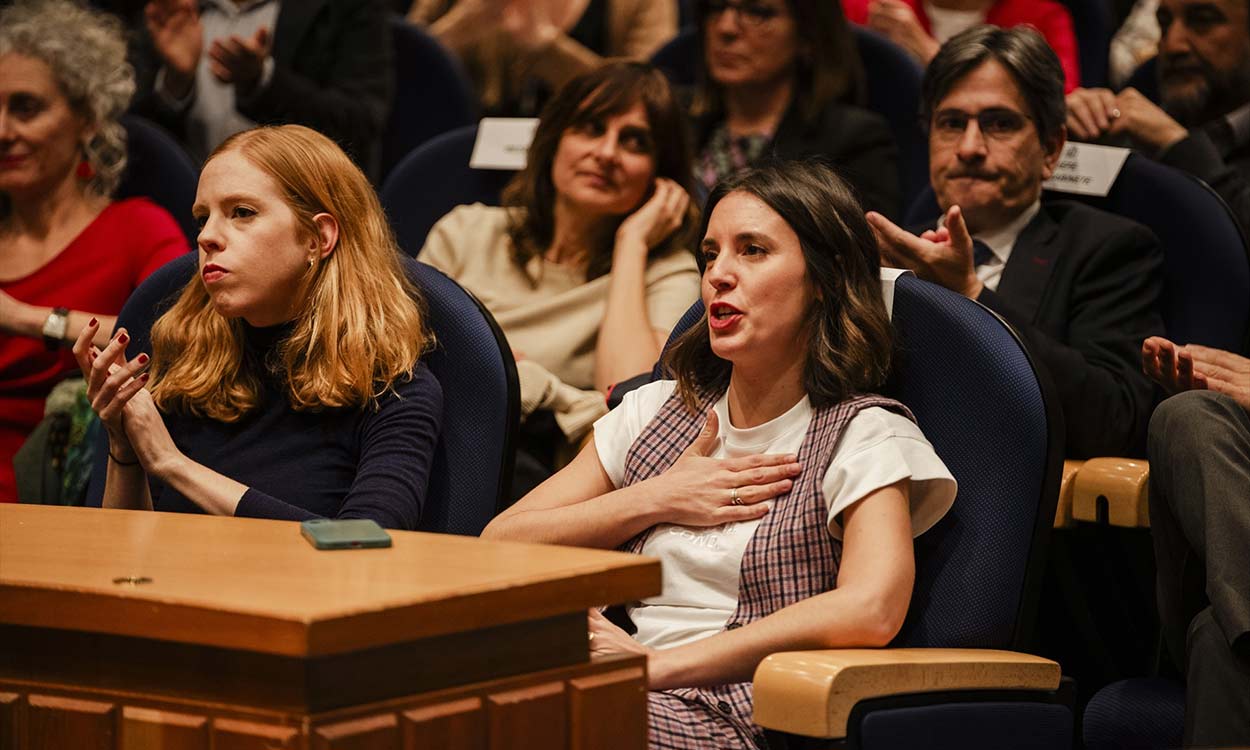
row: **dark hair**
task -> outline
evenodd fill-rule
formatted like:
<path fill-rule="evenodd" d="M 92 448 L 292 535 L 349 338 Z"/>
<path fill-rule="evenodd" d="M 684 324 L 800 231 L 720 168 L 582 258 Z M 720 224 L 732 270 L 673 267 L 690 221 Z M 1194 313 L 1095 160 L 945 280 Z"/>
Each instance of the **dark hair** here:
<path fill-rule="evenodd" d="M 528 151 L 526 167 L 513 178 L 503 191 L 503 205 L 525 210 L 511 213 L 508 231 L 512 243 L 514 263 L 524 272 L 530 260 L 546 251 L 554 239 L 556 190 L 552 178 L 552 166 L 559 143 L 567 130 L 600 118 L 610 117 L 624 112 L 638 102 L 642 102 L 653 137 L 656 176 L 669 178 L 691 193 L 693 175 L 688 137 L 681 108 L 665 77 L 650 64 L 636 62 L 614 62 L 574 78 L 563 86 L 543 108 L 540 121 Z M 660 257 L 677 248 L 690 248 L 698 219 L 698 210 L 693 201 L 680 228 L 650 252 L 650 257 Z M 591 280 L 609 272 L 611 268 L 614 230 L 605 234 L 601 246 L 590 248 L 586 279 Z"/>
<path fill-rule="evenodd" d="M 925 71 L 922 86 L 922 117 L 927 127 L 940 102 L 957 83 L 988 60 L 993 59 L 1005 68 L 1015 82 L 1029 109 L 1042 144 L 1050 143 L 1058 136 L 1066 118 L 1064 87 L 1065 77 L 1059 59 L 1040 33 L 1031 27 L 1021 26 L 1006 29 L 990 25 L 980 25 L 964 31 L 948 40 L 940 49 Z"/>
<path fill-rule="evenodd" d="M 843 12 L 840 0 L 783 0 L 795 21 L 798 37 L 794 93 L 802 116 L 810 122 L 815 121 L 824 107 L 832 100 L 861 105 L 866 101 L 866 87 L 863 68 L 855 38 Z M 692 113 L 696 117 L 718 117 L 724 110 L 718 84 L 711 80 L 707 70 L 705 45 L 707 20 L 704 3 L 699 1 L 696 5 L 698 71 Z"/>
<path fill-rule="evenodd" d="M 742 171 L 719 182 L 711 192 L 704 213 L 703 232 L 716 205 L 728 194 L 743 191 L 761 200 L 785 220 L 798 237 L 806 264 L 806 272 L 815 294 L 806 324 L 809 335 L 807 360 L 803 369 L 803 385 L 813 406 L 819 408 L 840 402 L 855 394 L 875 391 L 883 385 L 889 373 L 893 337 L 881 290 L 879 255 L 876 240 L 850 187 L 827 166 L 817 161 L 769 162 Z M 703 397 L 723 392 L 729 382 L 732 364 L 716 356 L 710 346 L 707 312 L 672 345 L 664 360 L 665 369 L 677 379 L 679 393 L 691 409 Z"/>

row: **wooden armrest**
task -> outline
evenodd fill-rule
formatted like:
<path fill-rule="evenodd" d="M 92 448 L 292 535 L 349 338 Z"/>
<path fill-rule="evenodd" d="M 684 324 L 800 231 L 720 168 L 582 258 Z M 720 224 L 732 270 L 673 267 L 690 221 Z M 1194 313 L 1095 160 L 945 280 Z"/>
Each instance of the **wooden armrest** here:
<path fill-rule="evenodd" d="M 1098 520 L 1097 511 L 1099 497 L 1106 497 L 1108 509 L 1108 522 L 1113 526 L 1129 528 L 1149 528 L 1148 492 L 1149 464 L 1146 460 L 1119 458 L 1097 458 L 1086 461 L 1077 474 L 1074 482 L 1072 514 L 1076 520 L 1094 522 Z"/>
<path fill-rule="evenodd" d="M 852 649 L 777 653 L 765 658 L 754 674 L 754 722 L 764 727 L 810 737 L 845 738 L 848 718 L 854 706 L 862 700 L 892 695 L 953 690 L 1056 690 L 1060 684 L 1061 668 L 1056 662 L 1032 655 L 997 650 L 904 648 L 900 649 Z"/>
<path fill-rule="evenodd" d="M 1063 466 L 1061 484 L 1053 528 L 1069 528 L 1075 524 L 1072 513 L 1072 506 L 1074 482 L 1075 477 L 1084 462 L 1080 460 L 1065 460 Z"/>

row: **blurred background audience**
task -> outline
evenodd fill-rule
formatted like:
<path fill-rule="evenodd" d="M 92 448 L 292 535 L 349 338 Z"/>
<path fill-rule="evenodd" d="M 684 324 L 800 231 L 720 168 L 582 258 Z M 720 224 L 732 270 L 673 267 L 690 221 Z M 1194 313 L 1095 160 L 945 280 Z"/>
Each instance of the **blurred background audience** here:
<path fill-rule="evenodd" d="M 377 147 L 392 101 L 394 80 L 392 45 L 387 23 L 387 8 L 383 0 L 208 0 L 152 0 L 142 8 L 142 28 L 133 50 L 140 85 L 134 109 L 173 131 L 198 163 L 229 135 L 262 124 L 302 123 L 333 138 L 371 175 L 379 171 Z"/>
<path fill-rule="evenodd" d="M 698 73 L 691 109 L 697 157 L 696 173 L 703 190 L 708 192 L 717 181 L 767 156 L 786 159 L 821 156 L 846 177 L 866 207 L 894 216 L 902 209 L 898 175 L 898 151 L 885 120 L 863 108 L 866 95 L 864 74 L 851 31 L 837 4 L 781 0 L 710 0 L 699 5 L 696 14 L 702 68 Z"/>
<path fill-rule="evenodd" d="M 923 65 L 927 65 L 943 43 L 966 29 L 983 23 L 1009 28 L 1019 25 L 1029 25 L 1041 32 L 1060 60 L 1064 73 L 1066 90 L 1073 90 L 1081 82 L 1077 41 L 1071 15 L 1064 5 L 1054 0 L 841 0 L 848 16 L 854 22 L 867 25 L 909 52 Z"/>
<path fill-rule="evenodd" d="M 413 0 L 406 17 L 413 22 L 426 27 L 464 61 L 477 87 L 484 115 L 536 116 L 547 98 L 572 77 L 588 72 L 608 58 L 646 59 L 677 32 L 677 8 L 673 0 Z"/>

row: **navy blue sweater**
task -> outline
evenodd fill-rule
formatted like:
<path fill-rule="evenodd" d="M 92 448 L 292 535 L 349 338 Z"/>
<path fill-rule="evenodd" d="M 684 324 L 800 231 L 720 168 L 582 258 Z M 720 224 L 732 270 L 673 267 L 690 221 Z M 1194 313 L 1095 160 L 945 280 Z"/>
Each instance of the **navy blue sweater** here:
<path fill-rule="evenodd" d="M 164 414 L 165 422 L 176 445 L 188 458 L 250 487 L 237 505 L 236 516 L 289 520 L 319 518 L 369 518 L 388 528 L 415 530 L 421 515 L 442 418 L 442 388 L 425 365 L 419 363 L 411 380 L 382 397 L 376 407 L 298 412 L 291 408 L 282 375 L 266 375 L 261 406 L 234 424 L 180 414 Z M 155 510 L 198 513 L 204 511 L 180 493 L 153 478 L 152 495 Z M 247 356 L 262 358 L 290 328 L 248 329 Z"/>

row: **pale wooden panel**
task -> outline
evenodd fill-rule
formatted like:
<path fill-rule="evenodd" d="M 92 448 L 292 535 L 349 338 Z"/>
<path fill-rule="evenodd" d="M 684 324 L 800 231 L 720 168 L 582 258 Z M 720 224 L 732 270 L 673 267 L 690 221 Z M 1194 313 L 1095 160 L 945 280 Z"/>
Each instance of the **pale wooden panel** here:
<path fill-rule="evenodd" d="M 647 743 L 647 694 L 645 672 L 639 667 L 594 676 L 569 680 L 570 750 L 645 750 Z"/>
<path fill-rule="evenodd" d="M 0 503 L 0 623 L 108 633 L 293 656 L 327 655 L 579 611 L 596 604 L 640 599 L 660 592 L 659 561 L 635 555 L 575 548 L 488 541 L 461 536 L 392 531 L 393 548 L 318 552 L 300 536 L 297 523 L 240 518 Z M 115 584 L 118 579 L 151 579 L 143 585 Z"/>
<path fill-rule="evenodd" d="M 24 746 L 22 741 L 25 731 L 25 703 L 22 696 L 16 693 L 10 693 L 0 692 L 0 750 L 18 750 Z"/>
<path fill-rule="evenodd" d="M 231 719 L 218 718 L 212 722 L 213 742 L 213 750 L 296 750 L 302 747 L 300 732 L 297 728 L 287 726 L 264 724 Z"/>
<path fill-rule="evenodd" d="M 846 736 L 846 722 L 853 707 L 862 700 L 890 695 L 953 690 L 1056 690 L 1062 675 L 1058 663 L 1040 657 L 1013 652 L 975 649 L 906 648 L 902 649 L 852 649 L 778 653 L 765 658 L 754 674 L 754 721 L 764 727 L 812 737 L 839 738 Z"/>
<path fill-rule="evenodd" d="M 1056 507 L 1056 511 L 1053 528 L 1068 528 L 1074 525 L 1072 504 L 1073 500 L 1073 492 L 1076 476 L 1084 462 L 1080 460 L 1064 460 L 1062 472 L 1059 496 Z"/>
<path fill-rule="evenodd" d="M 28 699 L 28 723 L 25 749 L 34 750 L 115 750 L 116 738 L 117 707 L 111 703 L 81 700 L 56 696 L 32 695 Z"/>
<path fill-rule="evenodd" d="M 127 706 L 122 709 L 122 750 L 210 750 L 209 723 L 207 717 L 140 707 Z"/>
<path fill-rule="evenodd" d="M 400 746 L 399 724 L 396 714 L 388 713 L 325 725 L 315 728 L 313 732 L 313 750 L 399 750 Z"/>
<path fill-rule="evenodd" d="M 491 750 L 527 750 L 541 748 L 548 750 L 561 750 L 568 747 L 568 723 L 564 682 L 554 682 L 493 694 L 487 697 L 487 708 L 489 732 L 489 746 Z"/>
<path fill-rule="evenodd" d="M 456 748 L 466 750 L 486 750 L 486 732 L 485 713 L 481 699 L 476 697 L 421 707 L 402 713 L 403 750 L 424 750 L 428 748 Z"/>

